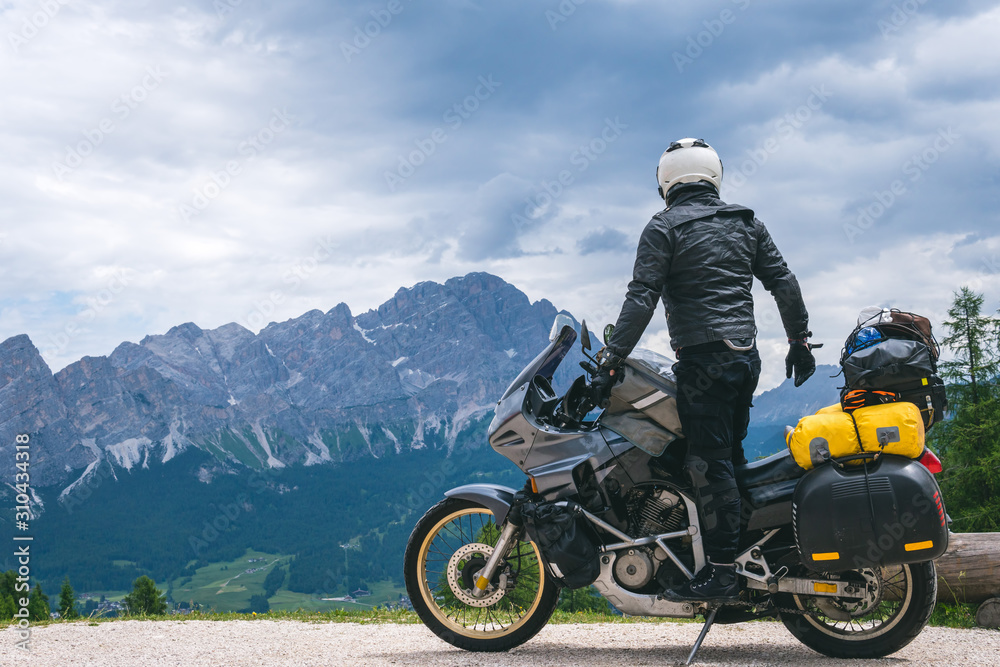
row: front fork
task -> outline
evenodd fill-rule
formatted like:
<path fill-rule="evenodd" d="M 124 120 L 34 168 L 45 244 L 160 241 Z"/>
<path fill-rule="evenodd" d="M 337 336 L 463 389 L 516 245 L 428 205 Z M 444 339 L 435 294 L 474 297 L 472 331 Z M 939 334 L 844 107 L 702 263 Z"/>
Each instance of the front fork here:
<path fill-rule="evenodd" d="M 490 557 L 484 567 L 480 570 L 479 575 L 472 590 L 473 597 L 479 598 L 483 596 L 496 571 L 499 564 L 508 554 L 510 548 L 517 539 L 516 535 L 520 528 L 512 521 L 508 520 L 505 525 Z"/>

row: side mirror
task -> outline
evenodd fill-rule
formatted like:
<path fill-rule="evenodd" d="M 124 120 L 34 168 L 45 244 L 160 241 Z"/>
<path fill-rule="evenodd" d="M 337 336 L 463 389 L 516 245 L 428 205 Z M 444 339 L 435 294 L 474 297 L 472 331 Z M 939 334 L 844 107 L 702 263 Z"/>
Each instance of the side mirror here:
<path fill-rule="evenodd" d="M 592 348 L 592 342 L 591 344 L 590 334 L 584 319 L 581 323 L 580 334 L 581 339 L 581 343 L 583 350 L 588 351 Z"/>
<path fill-rule="evenodd" d="M 604 329 L 603 333 L 603 337 L 605 345 L 609 344 L 613 334 L 615 328 L 614 324 L 608 324 Z"/>

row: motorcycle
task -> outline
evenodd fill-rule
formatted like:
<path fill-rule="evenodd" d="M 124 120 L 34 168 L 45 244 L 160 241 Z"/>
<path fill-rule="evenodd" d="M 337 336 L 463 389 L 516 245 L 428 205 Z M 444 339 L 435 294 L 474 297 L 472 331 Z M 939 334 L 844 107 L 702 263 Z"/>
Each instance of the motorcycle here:
<path fill-rule="evenodd" d="M 471 484 L 452 489 L 419 519 L 409 539 L 404 558 L 405 583 L 414 609 L 426 626 L 451 645 L 470 651 L 505 651 L 525 643 L 543 628 L 556 608 L 562 586 L 572 579 L 564 560 L 593 552 L 591 584 L 615 609 L 627 615 L 692 619 L 702 615 L 706 621 L 687 661 L 691 663 L 712 625 L 777 617 L 798 640 L 815 651 L 837 658 L 874 658 L 894 653 L 914 639 L 927 623 L 935 605 L 937 586 L 933 559 L 947 547 L 946 515 L 933 472 L 940 472 L 940 463 L 928 448 L 919 460 L 875 452 L 833 461 L 807 472 L 786 451 L 734 468 L 741 497 L 741 540 L 736 565 L 743 586 L 738 601 L 723 604 L 671 601 L 660 596 L 665 589 L 691 579 L 706 563 L 695 497 L 683 466 L 686 448 L 676 410 L 676 386 L 668 358 L 639 349 L 625 362 L 625 381 L 615 387 L 610 404 L 596 416 L 587 376 L 580 375 L 561 398 L 552 390 L 552 376 L 578 338 L 571 319 L 561 314 L 554 323 L 549 345 L 523 369 L 499 400 L 487 435 L 492 449 L 510 460 L 528 476 L 524 491 L 491 484 Z M 573 544 L 584 547 L 575 554 L 557 553 L 524 516 L 529 505 L 572 516 Z M 590 333 L 581 325 L 582 353 L 592 361 Z M 597 372 L 594 364 L 580 362 L 591 378 Z"/>

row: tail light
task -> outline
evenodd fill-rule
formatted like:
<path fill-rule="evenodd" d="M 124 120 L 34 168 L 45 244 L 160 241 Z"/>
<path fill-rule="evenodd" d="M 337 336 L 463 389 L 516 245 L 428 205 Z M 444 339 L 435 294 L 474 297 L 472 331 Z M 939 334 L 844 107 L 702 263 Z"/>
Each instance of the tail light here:
<path fill-rule="evenodd" d="M 944 470 L 940 460 L 931 449 L 925 447 L 922 455 L 917 461 L 934 474 L 940 473 Z"/>

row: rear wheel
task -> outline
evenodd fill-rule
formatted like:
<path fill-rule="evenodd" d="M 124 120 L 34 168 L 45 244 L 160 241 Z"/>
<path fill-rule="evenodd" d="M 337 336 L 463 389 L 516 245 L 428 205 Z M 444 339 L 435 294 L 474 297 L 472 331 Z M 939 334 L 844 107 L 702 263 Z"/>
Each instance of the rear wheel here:
<path fill-rule="evenodd" d="M 473 585 L 490 556 L 501 532 L 490 510 L 475 502 L 456 499 L 446 499 L 433 507 L 420 519 L 410 537 L 404 559 L 405 583 L 414 609 L 426 625 L 440 637 L 455 646 L 469 651 L 506 651 L 528 641 L 547 623 L 558 601 L 559 587 L 545 575 L 538 550 L 533 543 L 516 541 L 500 565 L 481 599 L 472 595 Z"/>
<path fill-rule="evenodd" d="M 837 658 L 878 658 L 894 653 L 912 641 L 928 622 L 936 603 L 937 585 L 934 563 L 928 562 L 858 570 L 838 574 L 838 578 L 852 578 L 867 591 L 866 597 L 860 600 L 817 596 L 781 595 L 777 606 L 797 608 L 809 614 L 781 613 L 781 620 L 791 633 L 805 645 L 820 653 Z"/>

